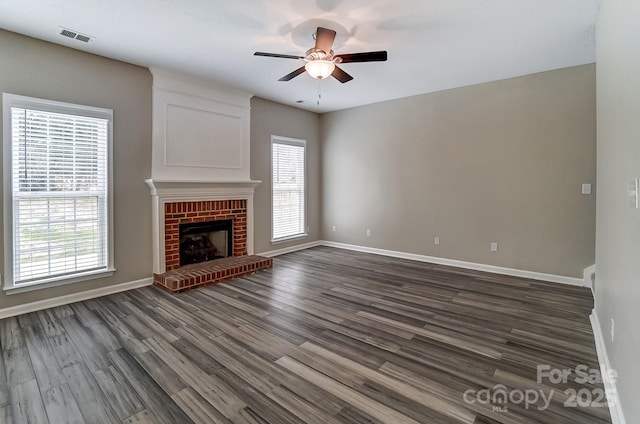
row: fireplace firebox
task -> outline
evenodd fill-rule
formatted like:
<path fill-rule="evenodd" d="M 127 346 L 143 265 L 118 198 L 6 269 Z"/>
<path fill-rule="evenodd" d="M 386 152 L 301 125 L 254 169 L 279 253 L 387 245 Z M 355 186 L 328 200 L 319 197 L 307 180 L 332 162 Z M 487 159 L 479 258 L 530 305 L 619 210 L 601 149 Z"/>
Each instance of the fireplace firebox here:
<path fill-rule="evenodd" d="M 233 219 L 227 219 L 221 220 L 191 223 L 181 223 L 179 226 L 179 248 L 180 266 L 208 261 L 233 256 Z"/>

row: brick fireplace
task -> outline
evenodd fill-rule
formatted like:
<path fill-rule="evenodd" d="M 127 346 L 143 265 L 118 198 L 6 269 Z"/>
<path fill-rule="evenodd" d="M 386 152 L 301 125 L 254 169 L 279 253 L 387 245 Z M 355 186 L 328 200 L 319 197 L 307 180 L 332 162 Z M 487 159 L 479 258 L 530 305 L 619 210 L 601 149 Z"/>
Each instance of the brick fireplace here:
<path fill-rule="evenodd" d="M 153 206 L 154 284 L 174 293 L 191 289 L 197 287 L 212 284 L 253 273 L 259 270 L 272 267 L 272 260 L 253 255 L 253 190 L 257 182 L 177 182 L 146 180 L 152 191 Z M 232 229 L 231 256 L 222 258 L 180 266 L 180 226 L 186 224 L 214 222 L 230 219 Z"/>
<path fill-rule="evenodd" d="M 232 220 L 232 257 L 247 256 L 247 200 L 219 200 L 217 201 L 198 201 L 165 203 L 164 221 L 165 233 L 165 270 L 170 271 L 180 267 L 180 240 L 179 229 L 181 224 L 190 223 L 201 223 L 211 221 Z"/>

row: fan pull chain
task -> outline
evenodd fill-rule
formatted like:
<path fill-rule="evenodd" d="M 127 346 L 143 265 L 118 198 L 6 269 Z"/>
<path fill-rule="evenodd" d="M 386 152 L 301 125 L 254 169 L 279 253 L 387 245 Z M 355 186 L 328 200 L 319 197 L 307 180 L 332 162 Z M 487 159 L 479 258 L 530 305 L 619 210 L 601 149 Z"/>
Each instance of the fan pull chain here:
<path fill-rule="evenodd" d="M 318 82 L 318 91 L 317 106 L 321 105 L 320 104 L 321 96 L 321 79 L 319 79 Z"/>

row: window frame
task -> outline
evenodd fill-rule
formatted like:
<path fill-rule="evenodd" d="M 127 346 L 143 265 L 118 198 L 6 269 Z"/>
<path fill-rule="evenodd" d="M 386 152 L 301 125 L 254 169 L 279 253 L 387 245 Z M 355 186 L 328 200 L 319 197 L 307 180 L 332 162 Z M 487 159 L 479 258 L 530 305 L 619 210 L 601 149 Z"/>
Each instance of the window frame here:
<path fill-rule="evenodd" d="M 113 110 L 109 109 L 36 98 L 7 93 L 3 93 L 3 182 L 4 242 L 4 281 L 3 288 L 7 295 L 18 293 L 112 276 L 115 271 L 114 265 L 113 200 Z M 45 112 L 66 114 L 107 120 L 107 158 L 106 173 L 107 189 L 106 226 L 107 259 L 106 268 L 52 277 L 46 277 L 26 283 L 14 284 L 14 242 L 13 198 L 12 139 L 12 120 L 11 111 L 13 107 L 38 110 Z"/>
<path fill-rule="evenodd" d="M 309 229 L 307 220 L 308 216 L 307 212 L 308 208 L 308 198 L 307 194 L 308 188 L 307 144 L 306 140 L 280 136 L 276 135 L 271 135 L 270 152 L 269 158 L 270 166 L 270 178 L 271 182 L 270 193 L 271 202 L 270 215 L 271 221 L 270 225 L 271 229 L 271 244 L 277 244 L 304 238 L 308 237 Z M 304 205 L 303 212 L 303 229 L 302 233 L 276 238 L 274 238 L 274 190 L 273 169 L 274 165 L 273 158 L 273 148 L 274 144 L 280 144 L 296 146 L 303 148 L 304 183 L 303 192 Z"/>

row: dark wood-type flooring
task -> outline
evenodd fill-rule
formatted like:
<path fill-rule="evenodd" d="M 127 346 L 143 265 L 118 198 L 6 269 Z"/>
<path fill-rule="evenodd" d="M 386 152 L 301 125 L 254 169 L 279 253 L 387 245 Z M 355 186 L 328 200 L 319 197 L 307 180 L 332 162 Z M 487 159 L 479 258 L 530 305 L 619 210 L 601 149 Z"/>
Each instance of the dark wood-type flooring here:
<path fill-rule="evenodd" d="M 599 389 L 599 385 L 577 384 L 573 373 L 566 384 L 536 383 L 536 365 L 573 369 L 581 363 L 596 369 L 598 365 L 588 315 L 592 307 L 590 292 L 586 289 L 322 247 L 277 257 L 273 269 L 223 284 L 174 295 L 149 287 L 6 319 L 0 321 L 0 423 L 301 423 L 610 423 L 607 407 L 564 408 L 568 389 Z M 509 392 L 528 389 L 554 395 L 548 409 L 540 408 L 542 401 L 526 408 L 517 395 L 510 403 L 482 403 L 464 392 L 503 388 Z"/>

